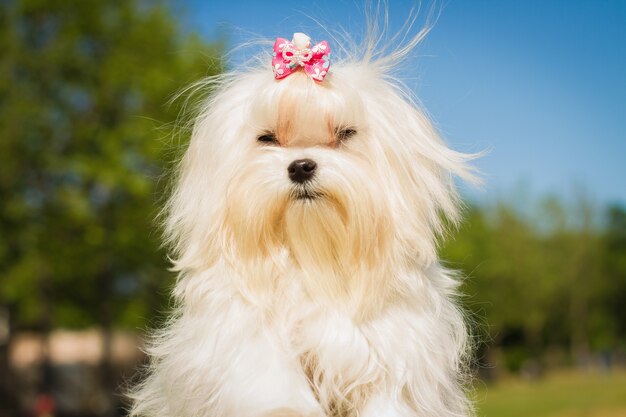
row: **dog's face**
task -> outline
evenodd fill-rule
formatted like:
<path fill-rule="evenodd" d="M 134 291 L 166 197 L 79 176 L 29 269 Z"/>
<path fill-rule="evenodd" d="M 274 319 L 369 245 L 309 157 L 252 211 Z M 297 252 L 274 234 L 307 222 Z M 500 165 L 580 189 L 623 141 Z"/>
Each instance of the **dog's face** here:
<path fill-rule="evenodd" d="M 443 215 L 455 220 L 458 203 L 451 174 L 467 174 L 464 155 L 452 151 L 443 145 L 425 117 L 370 65 L 338 65 L 321 84 L 300 72 L 281 80 L 273 80 L 271 72 L 244 74 L 228 82 L 213 98 L 196 124 L 191 143 L 183 164 L 180 182 L 170 206 L 169 227 L 178 243 L 181 263 L 188 259 L 209 261 L 225 254 L 240 260 L 277 259 L 287 253 L 303 270 L 318 274 L 354 276 L 356 270 L 368 270 L 417 261 L 425 265 L 435 259 L 436 236 L 443 231 Z"/>
<path fill-rule="evenodd" d="M 384 184 L 389 182 L 384 164 L 389 166 L 387 151 L 371 133 L 374 120 L 368 120 L 367 104 L 357 89 L 347 85 L 340 89 L 329 81 L 317 84 L 303 73 L 297 73 L 284 80 L 267 83 L 251 95 L 246 111 L 248 117 L 241 127 L 240 140 L 247 142 L 240 146 L 242 166 L 233 173 L 225 195 L 226 222 L 243 256 L 264 256 L 284 246 L 294 255 L 294 259 L 307 270 L 328 267 L 336 270 L 361 261 L 374 261 L 392 234 L 391 209 L 393 196 L 384 190 Z"/>

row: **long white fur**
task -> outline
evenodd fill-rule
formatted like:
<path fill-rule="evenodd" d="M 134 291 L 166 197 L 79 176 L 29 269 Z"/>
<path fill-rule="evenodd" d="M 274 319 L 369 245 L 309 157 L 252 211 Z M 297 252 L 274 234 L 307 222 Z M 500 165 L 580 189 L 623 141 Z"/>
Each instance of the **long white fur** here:
<path fill-rule="evenodd" d="M 207 82 L 216 90 L 200 110 L 166 213 L 166 236 L 173 249 L 174 266 L 180 273 L 174 292 L 177 307 L 168 325 L 156 334 L 148 351 L 151 357 L 145 381 L 133 391 L 132 416 L 158 417 L 273 417 L 288 416 L 367 417 L 447 417 L 472 415 L 463 387 L 464 364 L 468 348 L 465 320 L 455 301 L 458 279 L 437 261 L 437 241 L 459 218 L 459 198 L 453 182 L 453 174 L 471 181 L 474 177 L 466 162 L 473 157 L 446 148 L 427 119 L 388 74 L 423 36 L 421 32 L 402 49 L 382 57 L 372 52 L 373 41 L 360 58 L 334 63 L 326 80 L 317 84 L 301 72 L 276 82 L 267 59 L 265 67 L 229 74 Z M 319 166 L 310 188 L 323 196 L 313 200 L 293 199 L 294 185 L 288 178 L 287 167 L 294 159 L 312 158 Z M 265 146 L 255 140 L 260 133 L 282 130 L 281 146 Z M 334 128 L 353 127 L 358 133 L 341 144 L 332 138 Z"/>

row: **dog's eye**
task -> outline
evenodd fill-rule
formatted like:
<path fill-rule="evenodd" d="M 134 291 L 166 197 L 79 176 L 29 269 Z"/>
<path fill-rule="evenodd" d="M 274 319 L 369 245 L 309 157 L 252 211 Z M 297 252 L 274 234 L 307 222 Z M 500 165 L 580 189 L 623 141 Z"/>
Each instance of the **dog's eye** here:
<path fill-rule="evenodd" d="M 266 144 L 277 144 L 278 142 L 274 133 L 269 132 L 258 136 L 256 141 Z"/>
<path fill-rule="evenodd" d="M 340 128 L 336 130 L 336 139 L 338 142 L 342 142 L 347 140 L 354 136 L 357 132 L 355 128 L 350 127 L 348 128 Z"/>

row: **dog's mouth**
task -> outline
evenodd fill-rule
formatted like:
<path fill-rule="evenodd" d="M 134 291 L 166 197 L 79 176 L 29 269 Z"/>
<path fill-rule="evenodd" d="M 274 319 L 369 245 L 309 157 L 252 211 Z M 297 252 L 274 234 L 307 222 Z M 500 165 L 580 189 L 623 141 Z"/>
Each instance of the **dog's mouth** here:
<path fill-rule="evenodd" d="M 324 193 L 318 191 L 312 190 L 305 188 L 299 188 L 291 191 L 291 197 L 293 200 L 310 201 L 320 199 L 324 197 Z"/>

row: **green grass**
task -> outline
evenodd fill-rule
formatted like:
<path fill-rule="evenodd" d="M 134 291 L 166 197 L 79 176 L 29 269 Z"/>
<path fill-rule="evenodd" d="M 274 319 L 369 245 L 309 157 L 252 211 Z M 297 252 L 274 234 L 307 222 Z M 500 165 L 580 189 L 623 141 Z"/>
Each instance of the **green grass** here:
<path fill-rule="evenodd" d="M 536 381 L 510 380 L 492 385 L 479 386 L 475 394 L 478 417 L 626 417 L 626 372 L 598 373 L 591 372 L 587 373 L 580 372 L 576 373 L 562 373 L 548 376 Z"/>

